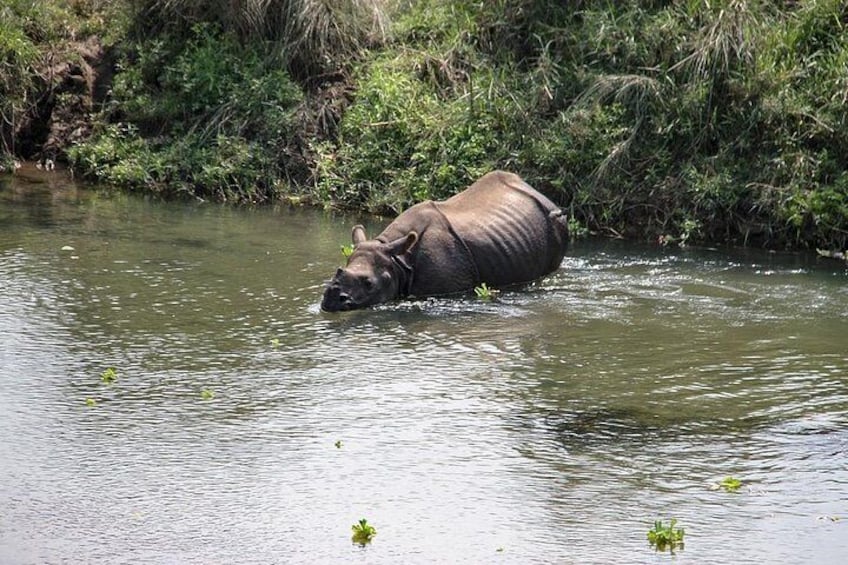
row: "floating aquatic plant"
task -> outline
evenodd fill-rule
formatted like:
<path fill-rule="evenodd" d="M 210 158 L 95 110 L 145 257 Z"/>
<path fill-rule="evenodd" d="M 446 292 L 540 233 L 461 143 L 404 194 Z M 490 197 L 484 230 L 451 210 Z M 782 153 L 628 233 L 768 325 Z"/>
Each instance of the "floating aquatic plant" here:
<path fill-rule="evenodd" d="M 209 400 L 213 399 L 215 395 L 213 391 L 209 389 L 203 389 L 201 392 L 201 398 L 204 400 Z"/>
<path fill-rule="evenodd" d="M 737 492 L 741 487 L 743 483 L 740 479 L 730 476 L 728 476 L 721 480 L 718 484 L 719 487 L 727 492 Z"/>
<path fill-rule="evenodd" d="M 368 524 L 366 519 L 362 518 L 358 523 L 353 525 L 352 528 L 353 533 L 352 540 L 356 543 L 363 545 L 370 543 L 372 539 L 377 533 L 376 529 L 372 525 Z"/>
<path fill-rule="evenodd" d="M 491 300 L 495 298 L 500 291 L 496 289 L 489 288 L 484 281 L 480 286 L 474 288 L 474 291 L 477 298 L 481 300 Z"/>
<path fill-rule="evenodd" d="M 117 370 L 113 367 L 109 367 L 103 371 L 100 376 L 102 382 L 106 384 L 112 384 L 116 380 L 118 375 Z"/>
<path fill-rule="evenodd" d="M 684 544 L 683 540 L 685 532 L 683 528 L 675 528 L 677 520 L 672 518 L 667 526 L 660 520 L 655 521 L 652 529 L 648 531 L 647 536 L 650 543 L 657 551 L 664 551 L 667 549 L 672 551 L 676 548 L 682 548 Z"/>

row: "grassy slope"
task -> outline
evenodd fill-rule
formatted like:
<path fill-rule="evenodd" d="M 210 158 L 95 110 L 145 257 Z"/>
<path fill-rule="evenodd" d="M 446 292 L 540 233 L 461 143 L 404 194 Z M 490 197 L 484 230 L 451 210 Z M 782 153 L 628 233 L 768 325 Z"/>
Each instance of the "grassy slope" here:
<path fill-rule="evenodd" d="M 374 12 L 381 2 L 340 2 L 340 13 L 324 13 L 318 0 L 266 1 L 278 14 L 295 5 L 308 17 L 284 24 L 238 16 L 239 3 L 212 3 L 219 11 L 198 8 L 194 2 L 135 0 L 149 21 L 177 22 L 163 28 L 145 27 L 126 45 L 112 103 L 103 114 L 104 126 L 90 142 L 71 151 L 76 167 L 89 175 L 124 186 L 225 200 L 257 201 L 294 196 L 322 204 L 393 213 L 418 200 L 450 195 L 492 167 L 512 169 L 571 211 L 574 225 L 605 233 L 673 241 L 734 242 L 772 246 L 846 248 L 848 234 L 848 117 L 848 9 L 840 0 L 809 0 L 783 3 L 737 0 L 544 2 L 536 0 L 394 2 L 388 11 L 392 23 L 387 43 L 376 42 Z"/>
<path fill-rule="evenodd" d="M 515 170 L 571 210 L 576 220 L 593 230 L 637 237 L 662 237 L 666 241 L 731 241 L 783 246 L 845 247 L 848 230 L 848 134 L 845 109 L 848 63 L 848 8 L 836 0 L 799 2 L 779 11 L 766 2 L 533 2 L 458 3 L 435 0 L 420 2 L 396 19 L 394 43 L 359 68 L 356 100 L 342 123 L 341 142 L 325 153 L 322 198 L 333 198 L 375 209 L 398 209 L 422 198 L 445 196 L 495 165 Z"/>

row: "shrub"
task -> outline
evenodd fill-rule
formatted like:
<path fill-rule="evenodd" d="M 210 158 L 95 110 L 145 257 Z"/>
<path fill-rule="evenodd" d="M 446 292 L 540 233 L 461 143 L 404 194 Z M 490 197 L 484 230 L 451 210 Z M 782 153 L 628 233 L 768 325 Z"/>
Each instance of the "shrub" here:
<path fill-rule="evenodd" d="M 140 43 L 122 62 L 123 71 L 116 79 L 109 114 L 117 123 L 104 128 L 88 142 L 69 152 L 74 164 L 90 176 L 109 183 L 147 189 L 168 195 L 187 195 L 229 201 L 263 201 L 273 197 L 292 163 L 286 154 L 288 142 L 294 134 L 294 113 L 303 96 L 284 71 L 269 65 L 269 61 L 255 50 L 243 46 L 232 36 L 205 24 L 196 26 L 186 42 L 168 42 L 158 39 Z"/>

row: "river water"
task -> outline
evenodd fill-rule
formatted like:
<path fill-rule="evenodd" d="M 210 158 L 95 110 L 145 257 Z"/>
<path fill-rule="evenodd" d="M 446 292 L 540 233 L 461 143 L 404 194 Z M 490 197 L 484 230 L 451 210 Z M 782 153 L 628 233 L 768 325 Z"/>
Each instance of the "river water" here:
<path fill-rule="evenodd" d="M 527 288 L 503 293 L 495 303 L 466 298 L 398 303 L 341 315 L 321 313 L 318 305 L 324 282 L 340 263 L 351 224 L 364 219 L 306 210 L 169 203 L 84 189 L 61 175 L 28 174 L 0 179 L 0 564 L 115 563 L 191 564 L 386 563 L 847 563 L 848 545 L 848 272 L 844 264 L 808 254 L 669 248 L 602 240 L 575 242 L 559 271 Z M 655 519 L 685 528 L 684 548 L 657 552 L 646 539 Z M 371 544 L 352 543 L 351 526 L 363 517 L 378 530 Z M 716 487 L 728 475 L 743 481 L 737 493 Z M 101 377 L 111 366 L 117 378 L 109 385 Z M 373 218 L 371 233 L 384 223 Z"/>

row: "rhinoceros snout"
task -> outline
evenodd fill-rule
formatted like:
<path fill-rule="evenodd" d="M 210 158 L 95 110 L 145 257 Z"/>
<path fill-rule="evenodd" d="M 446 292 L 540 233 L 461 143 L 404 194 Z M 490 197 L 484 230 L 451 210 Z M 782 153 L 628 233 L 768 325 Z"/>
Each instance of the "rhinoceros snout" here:
<path fill-rule="evenodd" d="M 349 310 L 354 307 L 353 301 L 349 294 L 342 292 L 337 286 L 330 286 L 326 288 L 321 304 L 321 308 L 326 311 L 340 311 Z"/>

